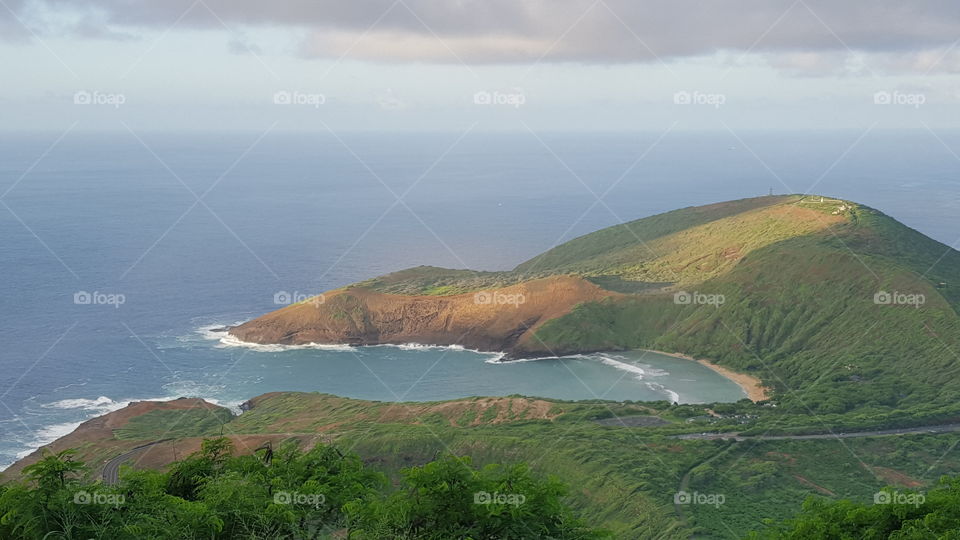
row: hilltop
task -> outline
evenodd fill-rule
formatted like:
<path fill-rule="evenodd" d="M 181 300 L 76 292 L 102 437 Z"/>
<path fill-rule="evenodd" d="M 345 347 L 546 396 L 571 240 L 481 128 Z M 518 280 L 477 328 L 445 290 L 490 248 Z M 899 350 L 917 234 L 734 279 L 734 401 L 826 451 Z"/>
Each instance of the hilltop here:
<path fill-rule="evenodd" d="M 357 345 L 416 342 L 498 351 L 515 358 L 640 348 L 649 348 L 709 358 L 725 366 L 759 376 L 786 404 L 827 413 L 841 413 L 861 406 L 891 410 L 897 406 L 928 404 L 955 393 L 960 382 L 960 363 L 951 351 L 960 349 L 960 253 L 933 240 L 874 209 L 849 201 L 817 196 L 788 195 L 753 198 L 682 209 L 617 225 L 571 240 L 504 272 L 479 272 L 428 267 L 411 268 L 344 287 L 276 311 L 230 329 L 230 333 L 244 341 L 260 343 L 345 343 Z"/>

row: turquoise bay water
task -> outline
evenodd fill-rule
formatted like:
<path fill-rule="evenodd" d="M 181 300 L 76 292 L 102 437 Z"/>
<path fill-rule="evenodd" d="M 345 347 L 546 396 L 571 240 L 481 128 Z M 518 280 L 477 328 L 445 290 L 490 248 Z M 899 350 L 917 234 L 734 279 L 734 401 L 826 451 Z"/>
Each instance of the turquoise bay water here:
<path fill-rule="evenodd" d="M 277 308 L 277 294 L 308 295 L 419 264 L 489 270 L 507 269 L 563 241 L 620 222 L 688 206 L 765 194 L 808 190 L 867 203 L 941 241 L 954 244 L 960 225 L 960 163 L 926 132 L 874 132 L 850 149 L 861 133 L 742 133 L 749 151 L 728 133 L 672 133 L 657 144 L 659 133 L 569 135 L 541 134 L 556 156 L 529 134 L 472 133 L 451 149 L 459 134 L 340 134 L 352 152 L 328 134 L 272 132 L 254 145 L 261 133 L 140 133 L 143 143 L 127 133 L 86 133 L 75 130 L 53 146 L 60 133 L 0 135 L 0 276 L 0 466 L 72 429 L 80 422 L 134 400 L 200 396 L 233 406 L 263 392 L 289 390 L 319 391 L 366 399 L 434 400 L 479 395 L 521 394 L 571 399 L 653 400 L 728 401 L 744 395 L 734 384 L 696 363 L 651 354 L 625 353 L 501 364 L 488 363 L 490 356 L 463 350 L 383 348 L 272 351 L 223 346 L 203 328 L 241 322 Z M 123 304 L 74 303 L 75 295 L 84 291 L 106 298 L 123 294 Z M 960 133 L 943 133 L 946 143 L 960 147 Z M 590 194 L 607 193 L 602 206 Z"/>
<path fill-rule="evenodd" d="M 575 400 L 594 399 L 648 401 L 663 400 L 686 403 L 735 401 L 746 396 L 739 386 L 698 363 L 648 351 L 606 353 L 502 362 L 498 355 L 448 347 L 433 347 L 417 344 L 363 347 L 333 346 L 320 348 L 275 346 L 225 346 L 215 333 L 201 330 L 196 337 L 180 338 L 171 347 L 232 349 L 237 358 L 230 375 L 231 385 L 215 391 L 211 397 L 234 404 L 268 388 L 325 392 L 355 398 L 390 401 L 430 401 L 472 396 L 508 395 L 514 394 Z"/>

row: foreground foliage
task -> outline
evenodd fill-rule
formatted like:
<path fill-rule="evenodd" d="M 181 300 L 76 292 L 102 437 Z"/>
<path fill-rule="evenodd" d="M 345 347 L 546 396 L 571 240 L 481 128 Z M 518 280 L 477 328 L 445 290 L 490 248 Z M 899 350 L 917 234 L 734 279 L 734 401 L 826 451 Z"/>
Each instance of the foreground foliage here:
<path fill-rule="evenodd" d="M 0 486 L 0 537 L 29 539 L 148 538 L 344 538 L 356 539 L 405 538 L 447 539 L 452 538 L 532 538 L 581 539 L 606 537 L 602 532 L 589 529 L 562 503 L 566 488 L 556 480 L 536 478 L 525 465 L 472 467 L 469 459 L 450 456 L 403 471 L 399 487 L 391 489 L 385 476 L 367 468 L 356 454 L 343 454 L 334 447 L 319 445 L 304 453 L 294 443 L 284 444 L 275 452 L 267 446 L 253 455 L 235 455 L 231 442 L 224 437 L 204 441 L 201 451 L 173 464 L 167 472 L 125 470 L 118 485 L 110 486 L 82 480 L 84 467 L 71 450 L 48 455 L 25 469 L 25 481 Z"/>
<path fill-rule="evenodd" d="M 807 500 L 800 515 L 774 527 L 762 534 L 755 533 L 750 537 L 756 540 L 763 538 L 798 539 L 818 538 L 823 539 L 898 539 L 951 539 L 960 538 L 960 477 L 944 477 L 938 487 L 925 494 L 887 490 L 878 493 L 874 504 L 862 504 L 845 500 L 830 502 L 815 498 Z"/>

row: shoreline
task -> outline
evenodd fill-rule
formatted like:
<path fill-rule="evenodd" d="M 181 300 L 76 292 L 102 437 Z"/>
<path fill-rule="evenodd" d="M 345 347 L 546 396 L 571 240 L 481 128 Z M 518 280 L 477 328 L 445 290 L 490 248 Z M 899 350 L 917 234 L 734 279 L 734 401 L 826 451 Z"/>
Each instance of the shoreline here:
<path fill-rule="evenodd" d="M 313 343 L 297 345 L 263 344 L 243 341 L 229 333 L 229 326 L 212 329 L 211 333 L 218 334 L 223 333 L 227 335 L 219 338 L 220 344 L 227 346 L 234 346 L 247 347 L 255 350 L 261 347 L 279 350 L 305 349 L 350 350 L 359 347 L 396 347 L 402 349 L 414 349 L 447 348 L 457 350 L 464 350 L 480 354 L 487 354 L 494 355 L 493 359 L 486 361 L 490 363 L 508 363 L 512 361 L 537 360 L 550 357 L 537 357 L 508 360 L 509 354 L 504 352 L 500 353 L 470 349 L 462 345 L 436 345 L 417 343 L 362 345 L 334 345 Z M 738 385 L 752 402 L 766 401 L 770 398 L 768 388 L 764 387 L 760 379 L 751 375 L 738 372 L 712 362 L 706 359 L 698 359 L 682 353 L 672 353 L 650 349 L 639 349 L 675 358 L 693 361 L 699 363 Z"/>
<path fill-rule="evenodd" d="M 751 375 L 734 371 L 705 359 L 697 359 L 691 356 L 680 353 L 672 353 L 649 349 L 643 349 L 648 351 L 672 357 L 696 362 L 710 369 L 738 385 L 746 394 L 749 399 L 754 402 L 764 401 L 770 398 L 768 388 L 764 387 L 760 379 Z"/>

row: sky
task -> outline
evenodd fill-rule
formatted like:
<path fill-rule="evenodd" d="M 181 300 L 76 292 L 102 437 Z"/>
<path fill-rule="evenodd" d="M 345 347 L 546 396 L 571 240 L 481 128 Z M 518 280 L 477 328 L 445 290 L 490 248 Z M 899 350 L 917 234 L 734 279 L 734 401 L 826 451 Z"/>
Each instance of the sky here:
<path fill-rule="evenodd" d="M 84 129 L 107 130 L 262 130 L 267 128 L 317 130 L 554 130 L 573 131 L 755 129 L 950 129 L 960 127 L 960 1 L 706 0 L 199 0 L 0 0 L 0 131 Z"/>

